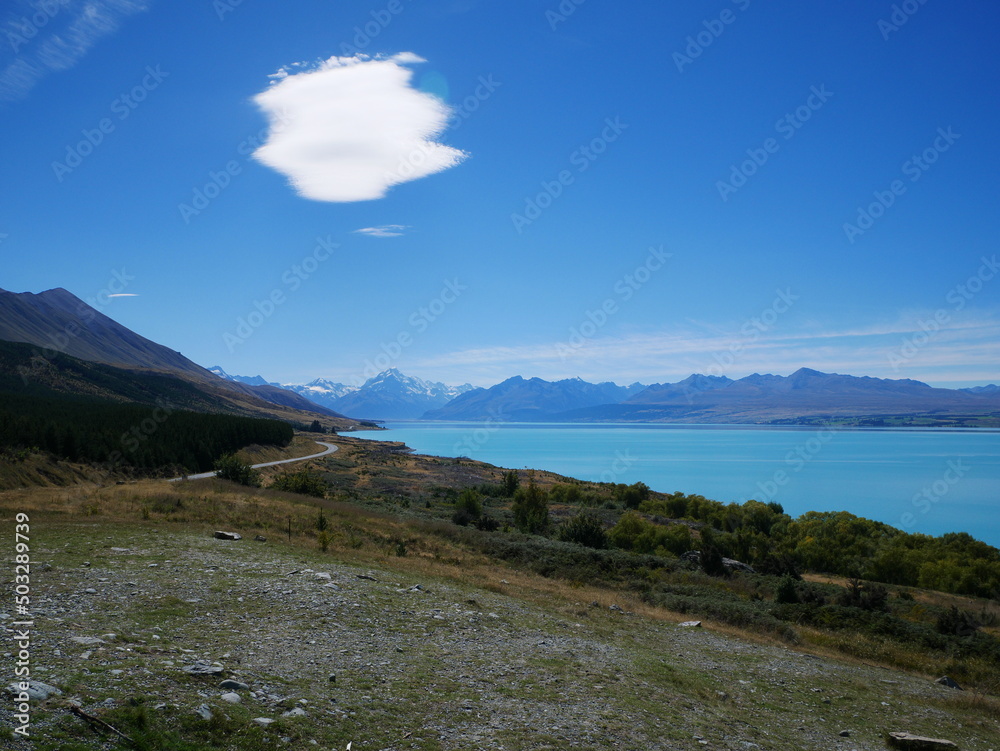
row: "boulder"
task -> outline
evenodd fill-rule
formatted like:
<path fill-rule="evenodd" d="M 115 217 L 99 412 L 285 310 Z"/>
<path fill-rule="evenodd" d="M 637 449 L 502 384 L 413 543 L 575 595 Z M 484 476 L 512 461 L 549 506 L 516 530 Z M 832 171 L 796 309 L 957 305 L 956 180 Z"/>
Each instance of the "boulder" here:
<path fill-rule="evenodd" d="M 232 679 L 228 679 L 223 681 L 219 684 L 219 688 L 232 691 L 249 690 L 249 685 Z"/>
<path fill-rule="evenodd" d="M 220 675 L 224 672 L 224 668 L 204 661 L 199 661 L 193 664 L 183 667 L 182 670 L 188 674 L 197 676 L 204 675 Z"/>
<path fill-rule="evenodd" d="M 679 624 L 680 627 L 693 627 L 697 628 L 702 626 L 702 621 L 687 621 Z"/>
<path fill-rule="evenodd" d="M 226 540 L 230 540 L 234 541 L 242 539 L 242 536 L 238 533 L 222 531 L 214 531 L 214 539 Z"/>
<path fill-rule="evenodd" d="M 236 704 L 241 703 L 241 698 L 239 694 L 234 692 L 227 692 L 222 694 L 221 695 L 221 699 L 229 703 Z"/>
<path fill-rule="evenodd" d="M 725 568 L 730 571 L 739 571 L 747 573 L 756 573 L 755 569 L 749 565 L 734 559 L 723 557 L 722 562 Z M 690 550 L 680 556 L 680 560 L 699 566 L 701 565 L 701 550 Z"/>
<path fill-rule="evenodd" d="M 936 680 L 935 683 L 954 689 L 959 690 L 963 690 L 958 683 L 948 676 L 943 676 Z"/>
<path fill-rule="evenodd" d="M 31 701 L 45 701 L 51 696 L 57 696 L 63 694 L 58 688 L 42 682 L 32 680 L 28 682 L 28 687 L 26 693 Z M 20 684 L 16 682 L 11 684 L 6 688 L 10 694 L 16 697 L 21 693 Z"/>
<path fill-rule="evenodd" d="M 948 740 L 931 738 L 913 735 L 907 732 L 893 732 L 889 734 L 888 741 L 889 746 L 893 748 L 904 749 L 908 751 L 945 751 L 959 748 L 956 744 Z"/>

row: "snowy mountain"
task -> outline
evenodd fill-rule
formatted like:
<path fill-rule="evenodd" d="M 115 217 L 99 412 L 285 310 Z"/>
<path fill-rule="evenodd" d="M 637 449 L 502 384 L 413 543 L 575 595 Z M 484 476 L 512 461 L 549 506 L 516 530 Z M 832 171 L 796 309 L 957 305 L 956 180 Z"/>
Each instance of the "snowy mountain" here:
<path fill-rule="evenodd" d="M 363 418 L 387 420 L 401 420 L 418 419 L 426 412 L 443 406 L 456 397 L 472 389 L 472 385 L 451 386 L 438 382 L 430 382 L 414 377 L 406 376 L 394 368 L 382 372 L 365 382 L 360 388 L 337 399 L 329 405 L 336 411 Z M 300 392 L 304 396 L 310 397 L 304 392 Z"/>
<path fill-rule="evenodd" d="M 315 403 L 333 409 L 332 405 L 340 398 L 358 390 L 358 387 L 335 382 L 322 378 L 318 378 L 306 384 L 283 384 L 283 388 L 293 391 Z"/>
<path fill-rule="evenodd" d="M 241 376 L 233 376 L 227 373 L 219 366 L 214 366 L 208 370 L 225 380 L 242 383 L 253 386 L 281 386 L 280 384 L 268 381 L 259 375 L 251 377 Z"/>

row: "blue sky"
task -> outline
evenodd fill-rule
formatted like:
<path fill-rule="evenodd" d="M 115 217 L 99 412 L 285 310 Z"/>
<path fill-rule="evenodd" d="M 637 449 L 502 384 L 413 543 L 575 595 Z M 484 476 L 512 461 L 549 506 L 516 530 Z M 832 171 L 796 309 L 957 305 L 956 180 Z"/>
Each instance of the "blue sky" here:
<path fill-rule="evenodd" d="M 122 323 L 204 365 L 291 383 L 322 377 L 353 383 L 387 366 L 433 380 L 489 385 L 512 375 L 662 383 L 700 372 L 740 377 L 753 372 L 788 373 L 800 367 L 962 386 L 1000 381 L 1000 276 L 997 271 L 998 64 L 999 7 L 967 1 L 809 3 L 753 0 L 674 3 L 574 1 L 400 0 L 280 3 L 269 0 L 51 0 L 45 3 L 13 1 L 0 12 L 1 288 L 21 292 L 63 286 Z"/>

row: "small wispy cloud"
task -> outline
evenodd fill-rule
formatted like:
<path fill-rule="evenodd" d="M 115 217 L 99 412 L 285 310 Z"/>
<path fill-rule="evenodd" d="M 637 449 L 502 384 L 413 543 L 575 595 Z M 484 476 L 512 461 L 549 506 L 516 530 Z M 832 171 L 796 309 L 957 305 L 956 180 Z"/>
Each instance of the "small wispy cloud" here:
<path fill-rule="evenodd" d="M 468 157 L 467 153 L 434 141 L 446 129 L 452 110 L 439 98 L 410 87 L 411 65 L 425 61 L 413 53 L 405 52 L 386 58 L 373 58 L 362 54 L 352 57 L 332 57 L 311 67 L 301 64 L 284 68 L 273 75 L 270 87 L 253 98 L 270 120 L 268 140 L 253 153 L 254 158 L 286 176 L 299 195 L 316 201 L 351 202 L 383 198 L 391 187 L 454 167 Z"/>
<path fill-rule="evenodd" d="M 117 31 L 123 19 L 148 8 L 152 0 L 54 0 L 44 3 L 16 0 L 9 4 L 0 21 L 0 25 L 15 57 L 0 63 L 0 101 L 12 102 L 23 98 L 38 82 L 51 73 L 71 68 L 103 37 Z"/>
<path fill-rule="evenodd" d="M 718 326 L 676 327 L 655 332 L 600 336 L 586 340 L 581 346 L 567 348 L 564 342 L 490 346 L 456 350 L 413 362 L 415 368 L 437 369 L 442 378 L 459 376 L 477 382 L 518 374 L 553 379 L 578 376 L 590 381 L 636 379 L 645 382 L 673 382 L 695 373 L 725 375 L 736 379 L 756 372 L 786 375 L 804 366 L 822 371 L 896 379 L 909 378 L 935 383 L 949 381 L 1000 381 L 1000 320 L 987 316 L 958 321 L 925 339 L 919 327 L 891 323 L 846 329 L 769 332 L 751 340 Z"/>
<path fill-rule="evenodd" d="M 380 238 L 397 237 L 402 236 L 410 227 L 406 225 L 401 225 L 391 224 L 354 230 L 354 233 Z"/>
<path fill-rule="evenodd" d="M 134 297 L 140 296 L 139 293 L 116 293 L 112 294 L 105 295 L 109 298 Z"/>

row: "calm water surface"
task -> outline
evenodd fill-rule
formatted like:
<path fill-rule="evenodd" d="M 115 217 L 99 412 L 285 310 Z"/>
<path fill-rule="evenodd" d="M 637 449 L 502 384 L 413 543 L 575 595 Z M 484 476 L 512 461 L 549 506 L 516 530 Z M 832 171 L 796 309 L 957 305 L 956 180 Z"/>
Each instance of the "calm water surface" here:
<path fill-rule="evenodd" d="M 354 434 L 365 439 L 402 441 L 419 453 L 441 456 L 466 456 L 504 467 L 543 469 L 586 480 L 628 483 L 643 481 L 656 491 L 698 494 L 720 501 L 775 500 L 793 517 L 808 511 L 844 510 L 910 531 L 936 535 L 951 531 L 965 531 L 993 545 L 1000 546 L 1000 432 L 984 430 L 828 430 L 719 426 L 577 425 L 521 423 L 387 423 L 387 431 Z"/>

